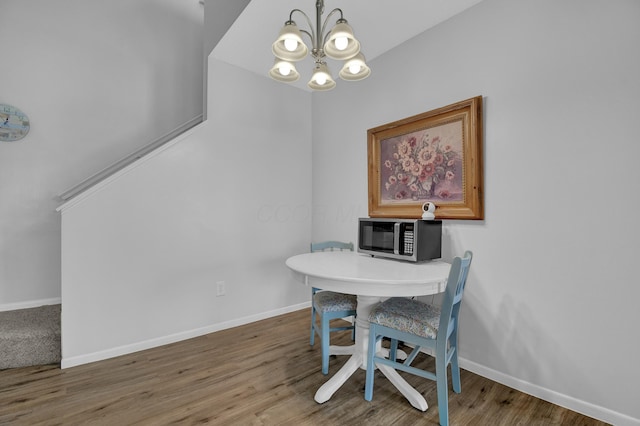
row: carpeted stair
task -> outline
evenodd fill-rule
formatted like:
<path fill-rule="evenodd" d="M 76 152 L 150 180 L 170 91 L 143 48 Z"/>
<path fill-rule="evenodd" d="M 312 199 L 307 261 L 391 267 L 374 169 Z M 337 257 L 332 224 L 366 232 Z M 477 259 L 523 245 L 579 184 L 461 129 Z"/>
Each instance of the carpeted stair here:
<path fill-rule="evenodd" d="M 61 305 L 47 305 L 35 308 L 23 309 L 0 312 L 0 369 L 59 363 L 61 359 L 61 336 L 60 325 Z"/>

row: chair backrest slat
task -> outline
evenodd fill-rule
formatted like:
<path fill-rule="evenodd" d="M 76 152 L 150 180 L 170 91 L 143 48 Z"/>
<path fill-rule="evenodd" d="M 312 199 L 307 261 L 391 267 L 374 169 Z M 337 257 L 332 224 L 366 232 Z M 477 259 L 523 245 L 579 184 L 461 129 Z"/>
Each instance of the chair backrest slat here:
<path fill-rule="evenodd" d="M 352 242 L 328 241 L 312 243 L 310 245 L 310 252 L 327 251 L 337 251 L 335 250 L 344 251 L 348 250 L 353 251 L 354 249 L 354 245 Z M 319 289 L 312 286 L 312 294 L 315 294 Z"/>
<path fill-rule="evenodd" d="M 438 331 L 437 340 L 443 344 L 445 344 L 455 327 L 455 325 L 458 321 L 458 317 L 464 291 L 472 258 L 472 252 L 466 251 L 463 256 L 454 258 L 450 271 L 444 296 L 441 307 L 440 326 Z"/>

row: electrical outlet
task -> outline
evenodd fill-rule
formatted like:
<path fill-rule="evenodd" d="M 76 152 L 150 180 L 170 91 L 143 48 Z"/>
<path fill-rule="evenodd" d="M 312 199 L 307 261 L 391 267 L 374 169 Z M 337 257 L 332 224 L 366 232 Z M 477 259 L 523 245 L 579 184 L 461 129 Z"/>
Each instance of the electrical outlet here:
<path fill-rule="evenodd" d="M 216 284 L 216 296 L 224 296 L 226 293 L 226 285 L 225 281 L 218 281 Z"/>

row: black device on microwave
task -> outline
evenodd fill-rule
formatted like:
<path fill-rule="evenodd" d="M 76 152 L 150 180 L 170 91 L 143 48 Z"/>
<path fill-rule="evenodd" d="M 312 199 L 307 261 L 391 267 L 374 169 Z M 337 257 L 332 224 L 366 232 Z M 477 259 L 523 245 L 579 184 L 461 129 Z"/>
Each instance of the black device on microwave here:
<path fill-rule="evenodd" d="M 440 258 L 441 254 L 442 230 L 442 221 L 436 221 L 416 219 L 364 218 L 359 218 L 358 243 L 358 252 L 377 256 L 416 262 Z"/>

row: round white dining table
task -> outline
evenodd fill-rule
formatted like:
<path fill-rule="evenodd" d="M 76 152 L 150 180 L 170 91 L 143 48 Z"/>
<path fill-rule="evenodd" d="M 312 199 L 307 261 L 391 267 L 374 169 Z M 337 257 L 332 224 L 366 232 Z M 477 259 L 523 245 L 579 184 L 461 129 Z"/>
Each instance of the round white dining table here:
<path fill-rule="evenodd" d="M 397 296 L 407 297 L 437 294 L 445 290 L 450 267 L 449 263 L 439 260 L 415 263 L 375 257 L 354 252 L 338 251 L 299 254 L 286 259 L 286 265 L 299 276 L 304 284 L 322 289 L 357 295 L 356 340 L 354 345 L 347 347 L 330 346 L 330 353 L 338 355 L 351 354 L 351 358 L 324 384 L 317 391 L 314 398 L 316 402 L 323 403 L 329 400 L 332 396 L 358 368 L 366 369 L 366 357 L 368 349 L 369 329 L 368 316 L 374 305 L 387 298 Z M 428 407 L 424 397 L 412 387 L 390 366 L 378 365 L 380 370 L 408 400 L 416 408 L 425 411 Z"/>

